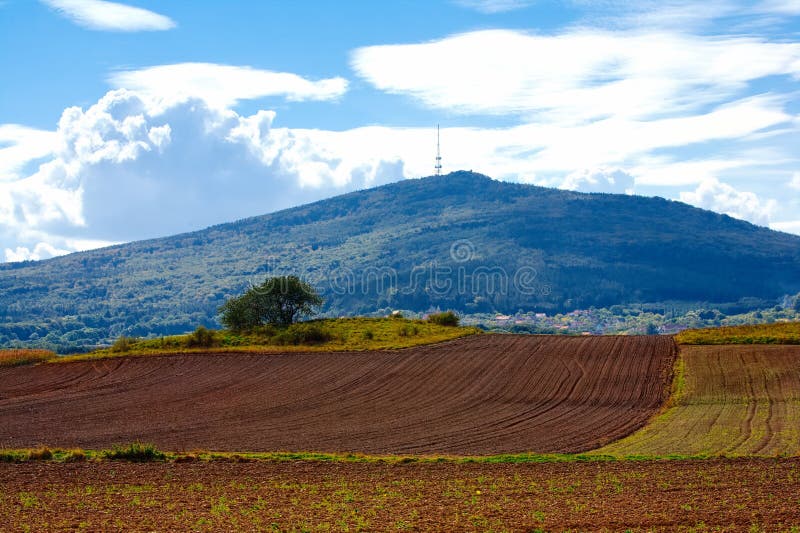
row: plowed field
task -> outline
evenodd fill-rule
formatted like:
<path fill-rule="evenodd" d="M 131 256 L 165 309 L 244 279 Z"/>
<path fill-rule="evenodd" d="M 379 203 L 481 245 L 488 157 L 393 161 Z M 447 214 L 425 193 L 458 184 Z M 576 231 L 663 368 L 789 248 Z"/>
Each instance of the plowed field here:
<path fill-rule="evenodd" d="M 99 463 L 65 464 L 50 463 L 0 464 L 0 514 L 3 531 L 422 531 L 597 531 L 790 532 L 800 527 L 797 498 L 800 493 L 800 460 L 796 458 L 686 461 L 621 461 L 613 463 L 482 464 L 407 464 L 294 462 L 284 463 L 217 463 L 161 464 Z"/>
<path fill-rule="evenodd" d="M 681 346 L 681 352 L 684 368 L 684 384 L 674 400 L 674 405 L 641 431 L 603 449 L 599 453 L 660 455 L 671 454 L 720 454 L 741 455 L 756 454 L 767 455 L 800 453 L 800 346 L 733 345 L 727 346 Z"/>
<path fill-rule="evenodd" d="M 48 446 L 98 448 L 139 440 L 170 450 L 302 451 L 405 453 L 488 454 L 511 452 L 577 452 L 591 449 L 638 430 L 660 407 L 666 396 L 675 354 L 673 339 L 666 337 L 573 337 L 482 335 L 437 345 L 397 351 L 268 355 L 230 354 L 135 357 L 0 369 L 0 447 Z"/>

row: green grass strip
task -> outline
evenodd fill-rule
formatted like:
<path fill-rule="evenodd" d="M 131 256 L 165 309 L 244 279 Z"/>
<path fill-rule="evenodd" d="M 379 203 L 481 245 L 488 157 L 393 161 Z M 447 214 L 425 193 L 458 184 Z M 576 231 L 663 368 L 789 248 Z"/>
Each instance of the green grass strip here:
<path fill-rule="evenodd" d="M 410 464 L 414 463 L 487 464 L 519 464 L 542 463 L 634 461 L 701 460 L 735 458 L 778 458 L 797 457 L 797 455 L 763 456 L 749 455 L 669 455 L 663 456 L 641 455 L 575 454 L 546 454 L 528 453 L 479 456 L 431 455 L 381 455 L 304 452 L 219 452 L 207 451 L 183 452 L 169 452 L 161 451 L 151 444 L 134 443 L 126 445 L 114 446 L 111 450 L 52 449 L 45 447 L 33 449 L 0 449 L 0 463 L 25 463 L 35 461 L 62 463 L 91 461 L 162 462 L 301 462 Z"/>

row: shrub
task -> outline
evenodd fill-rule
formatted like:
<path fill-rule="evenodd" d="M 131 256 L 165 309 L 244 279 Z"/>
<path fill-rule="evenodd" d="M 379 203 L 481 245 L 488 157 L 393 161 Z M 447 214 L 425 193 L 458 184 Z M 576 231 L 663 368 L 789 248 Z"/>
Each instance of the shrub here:
<path fill-rule="evenodd" d="M 443 326 L 454 327 L 459 325 L 459 316 L 452 311 L 446 311 L 439 313 L 435 313 L 428 316 L 428 321 L 435 324 Z"/>
<path fill-rule="evenodd" d="M 27 455 L 23 455 L 22 452 L 15 450 L 4 450 L 0 449 L 0 463 L 17 463 L 22 462 L 27 459 Z"/>
<path fill-rule="evenodd" d="M 111 351 L 117 353 L 124 353 L 130 351 L 137 342 L 136 338 L 123 335 L 117 339 L 111 347 Z"/>
<path fill-rule="evenodd" d="M 366 340 L 370 340 L 374 339 L 374 335 L 373 331 L 368 329 L 363 332 L 363 338 Z"/>
<path fill-rule="evenodd" d="M 323 343 L 331 340 L 332 336 L 330 332 L 315 324 L 305 323 L 298 323 L 291 326 L 276 335 L 273 339 L 276 344 L 287 345 L 310 345 Z"/>
<path fill-rule="evenodd" d="M 266 323 L 265 325 L 257 326 L 252 329 L 250 333 L 257 336 L 264 337 L 272 337 L 278 334 L 279 330 L 275 327 Z"/>
<path fill-rule="evenodd" d="M 124 460 L 134 462 L 147 462 L 164 460 L 166 457 L 164 453 L 160 451 L 152 444 L 137 443 L 132 443 L 127 446 L 114 445 L 111 450 L 107 450 L 103 453 L 104 457 L 114 460 Z"/>
<path fill-rule="evenodd" d="M 30 450 L 27 455 L 28 460 L 49 460 L 53 458 L 53 454 L 51 450 L 47 447 L 43 447 L 38 449 Z"/>
<path fill-rule="evenodd" d="M 64 458 L 64 462 L 81 462 L 86 461 L 87 457 L 84 451 L 80 449 L 74 449 L 68 451 Z"/>
<path fill-rule="evenodd" d="M 412 324 L 405 324 L 398 329 L 398 336 L 402 337 L 413 336 L 419 334 L 419 330 L 417 326 Z"/>
<path fill-rule="evenodd" d="M 185 345 L 188 347 L 203 347 L 208 348 L 214 346 L 216 343 L 215 332 L 200 325 L 196 330 L 185 338 Z"/>

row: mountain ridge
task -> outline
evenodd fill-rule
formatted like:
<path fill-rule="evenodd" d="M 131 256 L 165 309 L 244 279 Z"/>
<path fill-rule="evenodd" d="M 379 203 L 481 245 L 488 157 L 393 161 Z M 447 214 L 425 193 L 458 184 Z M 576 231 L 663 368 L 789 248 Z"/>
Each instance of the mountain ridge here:
<path fill-rule="evenodd" d="M 464 312 L 514 312 L 520 309 L 552 312 L 596 306 L 664 300 L 730 302 L 749 297 L 769 299 L 800 292 L 800 238 L 664 198 L 576 192 L 499 181 L 471 172 L 461 171 L 442 176 L 406 180 L 177 235 L 127 243 L 37 262 L 0 265 L 0 345 L 11 342 L 93 344 L 119 336 L 181 333 L 199 324 L 214 325 L 215 310 L 225 299 L 269 274 L 298 273 L 319 287 L 326 299 L 325 312 L 330 315 L 363 314 L 394 308 L 422 311 L 432 308 L 451 308 Z"/>

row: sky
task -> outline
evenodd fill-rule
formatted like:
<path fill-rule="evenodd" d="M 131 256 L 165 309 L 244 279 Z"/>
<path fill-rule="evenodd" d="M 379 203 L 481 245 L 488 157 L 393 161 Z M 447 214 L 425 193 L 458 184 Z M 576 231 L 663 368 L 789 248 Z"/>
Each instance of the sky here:
<path fill-rule="evenodd" d="M 441 125 L 442 171 L 473 170 L 501 180 L 581 191 L 662 196 L 800 236 L 800 0 L 708 1 L 527 0 L 261 1 L 208 1 L 0 0 L 0 262 L 36 260 L 122 242 L 164 236 L 266 213 L 355 190 L 434 174 L 437 123 Z"/>

